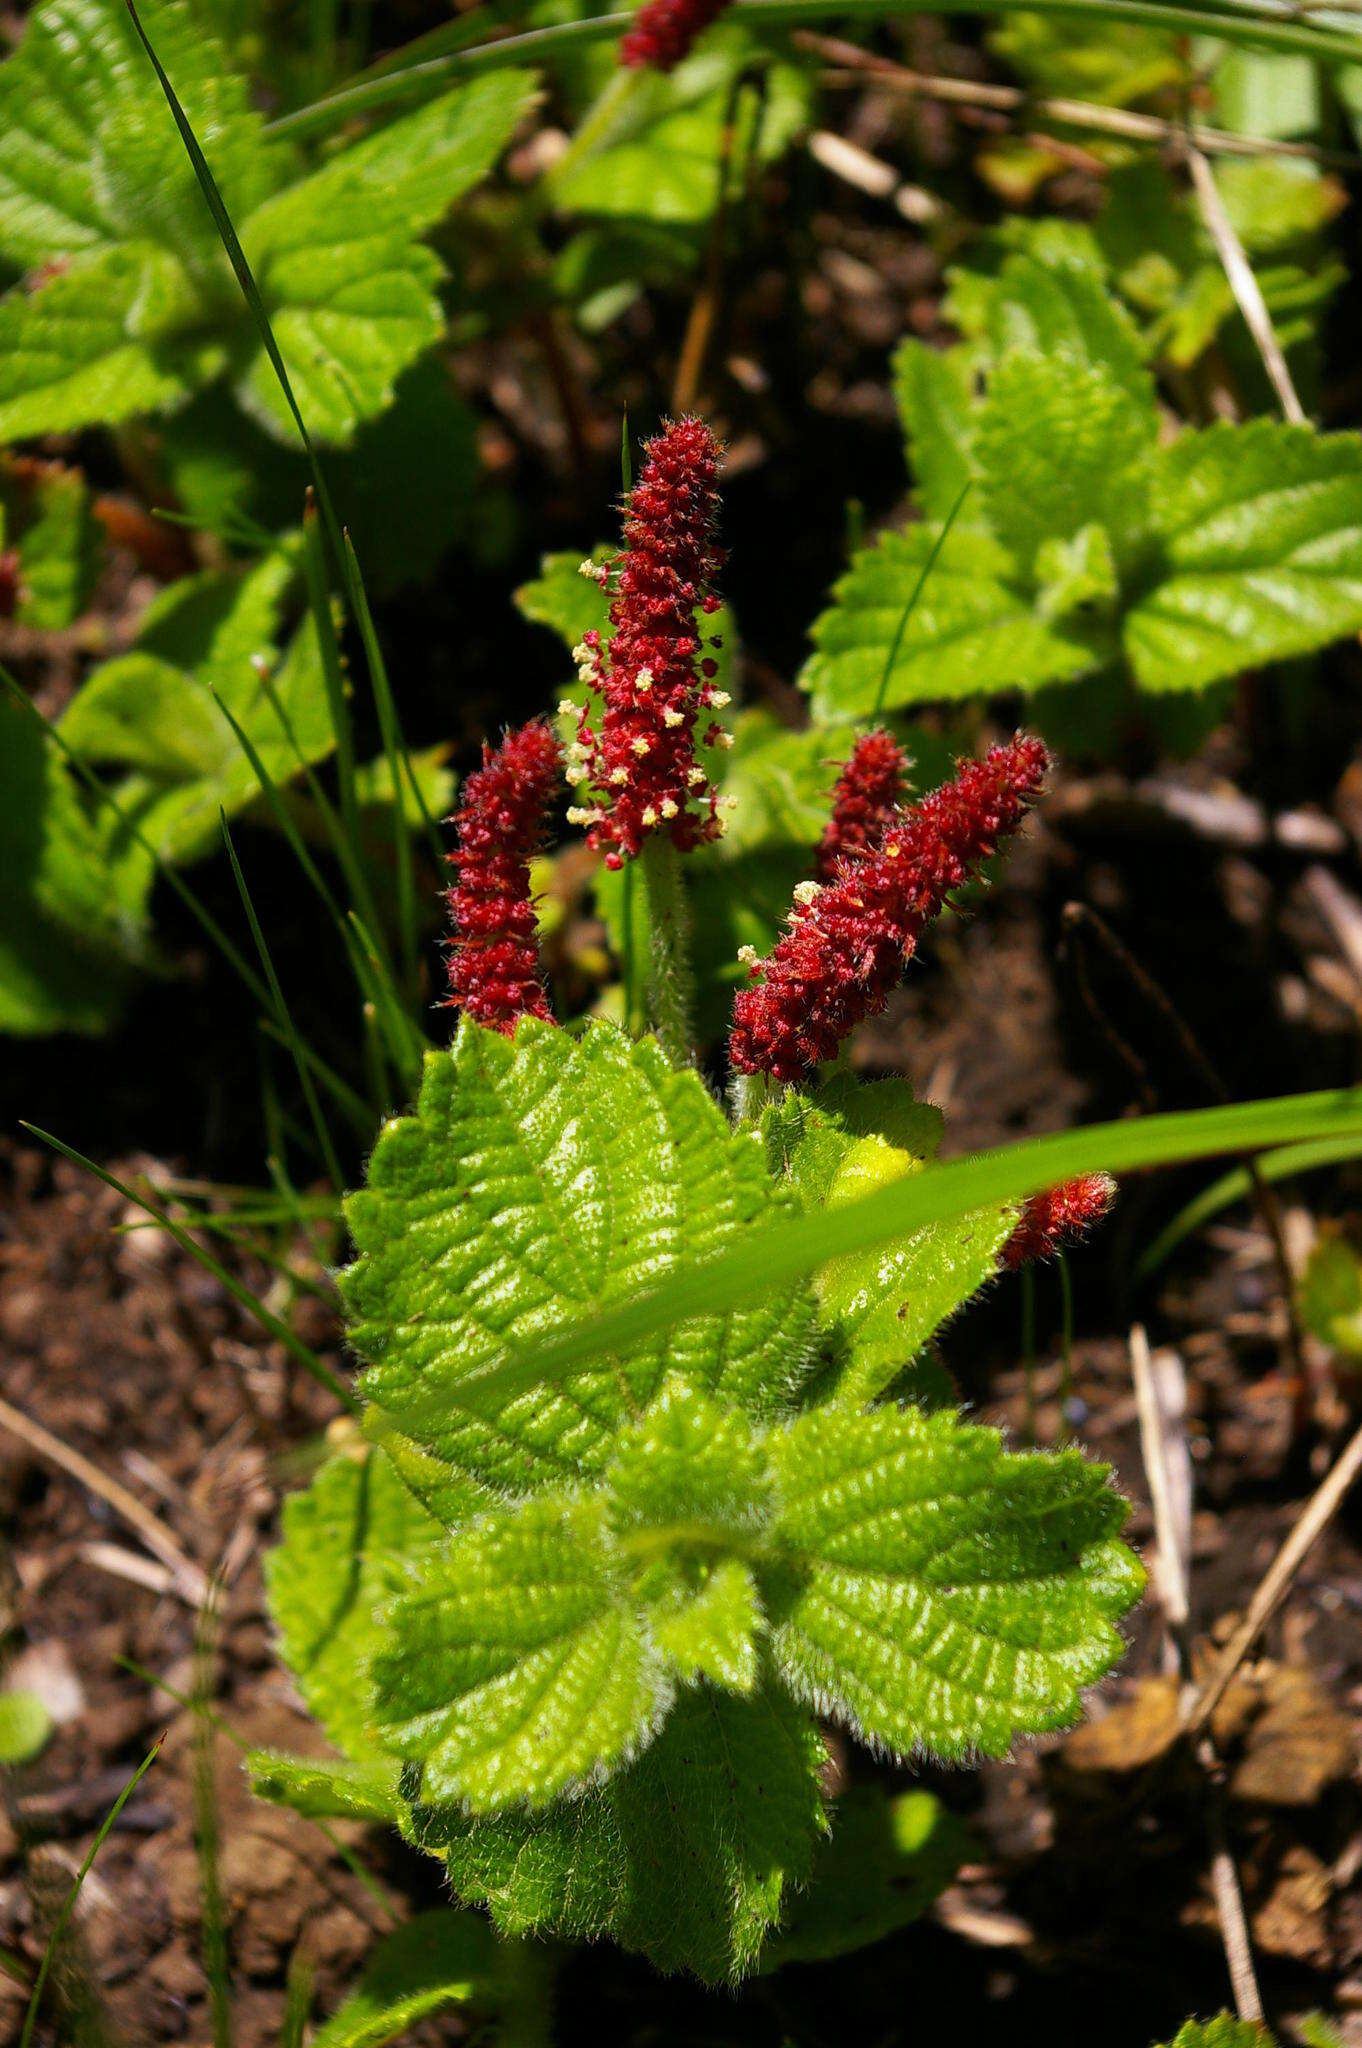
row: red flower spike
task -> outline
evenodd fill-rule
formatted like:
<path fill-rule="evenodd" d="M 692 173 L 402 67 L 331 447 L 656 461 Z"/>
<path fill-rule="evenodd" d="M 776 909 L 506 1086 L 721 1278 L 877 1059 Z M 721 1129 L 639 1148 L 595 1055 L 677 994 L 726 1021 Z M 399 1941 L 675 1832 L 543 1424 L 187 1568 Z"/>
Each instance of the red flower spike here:
<path fill-rule="evenodd" d="M 450 1006 L 459 1008 L 477 1022 L 510 1036 L 522 1014 L 553 1020 L 548 998 L 540 977 L 534 906 L 530 894 L 529 861 L 541 843 L 547 813 L 558 786 L 561 764 L 558 741 L 545 723 L 533 722 L 509 733 L 496 751 L 484 743 L 482 767 L 467 776 L 454 819 L 458 844 L 449 857 L 456 879 L 445 894 L 455 934 L 449 952 Z"/>
<path fill-rule="evenodd" d="M 648 833 L 665 830 L 681 851 L 721 835 L 718 798 L 695 753 L 698 715 L 728 703 L 727 693 L 716 689 L 695 620 L 720 608 L 711 585 L 722 559 L 715 543 L 719 450 L 708 428 L 694 417 L 669 424 L 649 445 L 628 502 L 624 527 L 625 550 L 607 570 L 584 563 L 582 572 L 617 582 L 609 616 L 616 631 L 607 651 L 598 633 L 588 633 L 576 653 L 580 669 L 602 701 L 599 722 L 593 725 L 590 709 L 580 712 L 567 780 L 592 786 L 599 800 L 568 812 L 570 821 L 588 826 L 588 844 L 605 850 L 608 867 L 637 856 Z M 727 744 L 727 736 L 712 722 L 705 732 L 705 744 Z"/>
<path fill-rule="evenodd" d="M 723 12 L 729 0 L 649 0 L 638 12 L 633 26 L 620 41 L 618 53 L 621 64 L 630 68 L 649 67 L 665 73 L 673 70 L 689 52 L 696 38 Z"/>
<path fill-rule="evenodd" d="M 816 872 L 820 882 L 830 880 L 840 858 L 856 858 L 875 848 L 903 802 L 910 763 L 905 753 L 886 730 L 875 729 L 859 738 L 835 785 L 833 811 L 817 851 Z"/>
<path fill-rule="evenodd" d="M 1099 1172 L 1078 1177 L 1029 1198 L 1001 1253 L 1004 1264 L 1012 1271 L 1032 1260 L 1050 1257 L 1094 1226 L 1109 1210 L 1116 1195 L 1116 1184 L 1110 1175 Z"/>
<path fill-rule="evenodd" d="M 800 883 L 786 929 L 767 961 L 751 963 L 761 984 L 741 990 L 735 1000 L 730 1050 L 733 1067 L 784 1082 L 801 1082 L 830 1057 L 859 1021 L 882 1010 L 928 922 L 939 914 L 949 896 L 995 851 L 1001 839 L 1017 829 L 1049 766 L 1048 749 L 1037 739 L 1022 734 L 962 767 L 955 780 L 895 814 L 876 849 L 859 858 L 839 861 L 829 884 Z"/>

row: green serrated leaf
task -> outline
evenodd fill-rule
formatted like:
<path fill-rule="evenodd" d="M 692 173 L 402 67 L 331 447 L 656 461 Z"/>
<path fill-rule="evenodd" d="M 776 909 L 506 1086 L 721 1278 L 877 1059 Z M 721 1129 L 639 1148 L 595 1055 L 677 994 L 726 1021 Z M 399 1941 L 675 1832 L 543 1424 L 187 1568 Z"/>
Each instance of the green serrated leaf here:
<path fill-rule="evenodd" d="M 342 210 L 315 198 L 305 183 L 278 193 L 244 223 L 240 233 L 303 415 L 318 440 L 348 445 L 362 423 L 391 404 L 400 375 L 442 333 L 444 321 L 435 290 L 443 272 L 432 251 L 410 240 L 377 193 L 358 191 Z M 234 385 L 239 400 L 259 424 L 282 440 L 291 441 L 297 426 L 262 344 Z"/>
<path fill-rule="evenodd" d="M 792 1963 L 815 1962 L 855 1952 L 881 1940 L 919 1918 L 953 1879 L 972 1848 L 967 1828 L 931 1793 L 917 1789 L 890 1797 L 873 1787 L 853 1787 L 837 1799 L 829 1838 L 818 1848 L 810 1887 L 795 1896 L 784 1925 L 762 1954 L 763 1974 Z"/>
<path fill-rule="evenodd" d="M 157 250 L 130 245 L 93 253 L 29 292 L 17 289 L 0 300 L 0 440 L 11 441 L 47 432 L 69 432 L 97 422 L 115 423 L 138 413 L 169 408 L 185 399 L 204 365 L 211 375 L 212 364 L 193 346 L 156 332 L 184 288 L 170 257 Z"/>
<path fill-rule="evenodd" d="M 1155 390 L 1136 325 L 1091 263 L 1051 252 L 1045 261 L 1031 255 L 1014 255 L 1004 262 L 988 301 L 988 338 L 997 360 L 1016 351 L 1063 359 L 1118 386 L 1128 401 L 1130 419 L 1139 421 L 1141 439 L 1152 442 L 1159 426 Z"/>
<path fill-rule="evenodd" d="M 1152 442 L 1153 419 L 1104 366 L 1088 365 L 1061 351 L 1045 355 L 1017 349 L 1002 357 L 993 370 L 978 415 L 975 448 L 980 504 L 996 535 L 1005 540 L 1025 572 L 1033 571 L 1038 549 L 1049 540 L 1067 541 L 1094 523 L 1106 528 L 1119 546 L 1123 537 L 1143 530 L 1146 488 L 1145 464 Z"/>
<path fill-rule="evenodd" d="M 0 473 L 0 511 L 8 544 L 18 546 L 20 569 L 19 601 L 15 616 L 23 624 L 50 631 L 69 627 L 89 603 L 100 563 L 99 531 L 92 514 L 89 488 L 80 472 L 44 465 L 31 476 Z"/>
<path fill-rule="evenodd" d="M 450 1052 L 428 1055 L 416 1116 L 389 1124 L 374 1151 L 367 1188 L 346 1205 L 359 1258 L 341 1279 L 356 1347 L 370 1363 L 365 1389 L 412 1439 L 480 1482 L 518 1493 L 595 1472 L 610 1458 L 615 1430 L 677 1370 L 734 1404 L 768 1413 L 789 1400 L 806 1367 L 811 1341 L 811 1300 L 804 1288 L 776 1289 L 767 1301 L 732 1316 L 688 1321 L 643 1347 L 512 1400 L 490 1421 L 454 1407 L 449 1394 L 468 1376 L 533 1335 L 625 1299 L 702 1248 L 710 1252 L 779 1213 L 790 1199 L 771 1184 L 759 1149 L 733 1132 L 695 1074 L 672 1071 L 651 1039 L 635 1045 L 607 1024 L 591 1024 L 578 1040 L 532 1019 L 520 1023 L 514 1042 L 464 1021 Z"/>
<path fill-rule="evenodd" d="M 1012 1210 L 1002 1209 L 931 1225 L 876 1253 L 850 1255 L 830 1262 L 815 1283 L 823 1319 L 839 1342 L 834 1399 L 858 1407 L 890 1391 L 933 1334 L 995 1273 L 998 1252 L 1015 1219 Z M 897 1081 L 866 1083 L 841 1073 L 807 1097 L 792 1093 L 765 1112 L 762 1128 L 773 1171 L 787 1173 L 806 1211 L 851 1201 L 918 1170 L 935 1155 L 944 1122 L 938 1109 L 915 1101 L 909 1084 Z"/>
<path fill-rule="evenodd" d="M 910 337 L 897 349 L 892 366 L 894 394 L 905 431 L 909 460 L 925 518 L 936 523 L 945 520 L 973 472 L 974 406 L 977 353 L 964 346 L 940 351 Z"/>
<path fill-rule="evenodd" d="M 357 142 L 314 173 L 269 198 L 238 226 L 302 412 L 317 438 L 346 446 L 362 423 L 391 405 L 400 374 L 439 337 L 445 321 L 433 291 L 443 273 L 436 257 L 414 240 L 490 168 L 535 97 L 529 74 L 510 71 L 474 81 Z M 291 443 L 297 429 L 272 367 L 261 348 L 237 382 L 238 396 L 269 432 Z"/>
<path fill-rule="evenodd" d="M 604 1479 L 610 1498 L 610 1522 L 620 1541 L 646 1556 L 651 1538 L 706 1541 L 748 1537 L 762 1526 L 766 1517 L 767 1470 L 765 1457 L 742 1416 L 722 1408 L 680 1379 L 669 1381 L 638 1424 L 623 1431 Z"/>
<path fill-rule="evenodd" d="M 311 1709 L 337 1747 L 361 1762 L 373 1763 L 371 1660 L 388 1638 L 378 1610 L 400 1587 L 405 1571 L 438 1543 L 444 1532 L 410 1492 L 384 1453 L 375 1449 L 357 1457 L 339 1456 L 324 1466 L 308 1491 L 290 1496 L 283 1510 L 282 1542 L 267 1558 L 266 1573 L 271 1609 L 280 1632 L 282 1652 Z"/>
<path fill-rule="evenodd" d="M 152 879 L 150 862 L 118 832 L 106 829 L 86 815 L 77 786 L 34 719 L 19 705 L 0 701 L 0 869 L 5 879 L 0 894 L 0 1031 L 27 1034 L 66 1030 L 86 1034 L 104 1031 L 115 1021 L 127 996 L 134 970 L 152 964 L 145 913 Z"/>
<path fill-rule="evenodd" d="M 296 579 L 295 556 L 288 548 L 266 557 L 247 573 L 217 572 L 180 580 L 147 609 L 135 649 L 95 669 L 60 721 L 66 742 L 92 762 L 116 764 L 134 771 L 120 788 L 119 799 L 164 858 L 182 862 L 199 858 L 217 846 L 220 810 L 232 817 L 260 799 L 259 778 L 222 708 L 239 720 L 272 778 L 282 786 L 300 774 L 299 757 L 315 763 L 332 751 L 334 737 L 314 619 L 304 619 L 281 658 L 278 646 L 284 602 Z M 263 663 L 289 726 L 283 725 L 260 676 Z"/>
<path fill-rule="evenodd" d="M 1262 2022 L 1237 2019 L 1226 2012 L 1209 2021 L 1188 2020 L 1179 2031 L 1169 2048 L 1273 2048 L 1273 2037 Z"/>
<path fill-rule="evenodd" d="M 770 1684 L 744 1698 L 699 1687 L 682 1695 L 656 1743 L 602 1789 L 527 1818 L 461 1821 L 456 1813 L 416 1810 L 412 1834 L 420 1845 L 445 1857 L 454 1889 L 465 1901 L 487 1905 L 499 1930 L 513 1936 L 539 1931 L 585 1941 L 609 1935 L 624 1947 L 640 1951 L 664 1972 L 689 1971 L 709 1983 L 735 1982 L 751 1967 L 790 1890 L 808 1879 L 815 1844 L 826 1828 L 818 1777 L 825 1755 L 813 1718 Z"/>
<path fill-rule="evenodd" d="M 376 2048 L 398 2037 L 425 2017 L 453 2005 L 494 2002 L 497 1965 L 495 1943 L 486 1923 L 475 1915 L 443 1909 L 420 1914 L 383 1938 L 370 1954 L 359 1986 L 312 2037 L 312 2048 Z"/>
<path fill-rule="evenodd" d="M 255 1794 L 313 1819 L 340 1818 L 401 1823 L 405 1810 L 399 1792 L 401 1766 L 395 1759 L 340 1760 L 299 1757 L 268 1750 L 252 1750 L 245 1759 Z"/>
<path fill-rule="evenodd" d="M 881 1408 L 866 1414 L 817 1410 L 772 1434 L 768 1447 L 782 1502 L 773 1534 L 789 1555 L 789 1584 L 769 1594 L 774 1655 L 785 1682 L 812 1705 L 900 1755 L 924 1751 L 946 1758 L 1003 1754 L 1015 1736 L 1069 1725 L 1079 1712 L 1082 1691 L 1108 1669 L 1122 1648 L 1115 1622 L 1137 1597 L 1144 1579 L 1136 1559 L 1116 1540 L 1126 1507 L 1107 1487 L 1105 1470 L 1072 1453 L 1007 1454 L 996 1432 L 909 1409 Z"/>
<path fill-rule="evenodd" d="M 882 533 L 874 544 L 858 552 L 834 592 L 834 601 L 810 629 L 815 650 L 799 678 L 820 721 L 872 713 L 893 651 L 884 702 L 888 707 L 1025 689 L 1077 678 L 1100 664 L 1090 640 L 1061 622 L 1048 623 L 1037 616 L 1009 551 L 983 529 L 955 523 L 905 625 L 903 616 L 940 533 L 929 525 Z"/>
<path fill-rule="evenodd" d="M 0 70 L 0 253 L 22 268 L 148 235 L 183 250 L 187 238 L 203 252 L 212 248 L 212 226 L 167 110 L 160 102 L 145 55 L 120 0 L 45 0 L 31 12 L 21 45 Z M 216 176 L 230 207 L 255 203 L 289 160 L 277 145 L 265 141 L 262 118 L 251 109 L 245 80 L 233 73 L 221 44 L 207 31 L 198 10 L 178 0 L 145 0 L 142 15 L 197 133 L 212 157 Z"/>
<path fill-rule="evenodd" d="M 761 58 L 762 78 L 739 95 L 727 162 L 729 199 L 739 199 L 747 162 L 772 162 L 782 154 L 807 121 L 811 102 L 807 76 L 797 66 L 767 59 L 747 31 L 733 27 L 716 29 L 670 73 L 640 72 L 606 142 L 553 181 L 554 202 L 561 211 L 679 225 L 696 225 L 710 218 L 719 202 L 724 130 L 735 81 L 744 68 Z"/>
<path fill-rule="evenodd" d="M 1183 437 L 1158 452 L 1151 473 L 1151 504 L 1158 559 L 1147 584 L 1123 622 L 1126 650 L 1137 681 L 1149 691 L 1198 689 L 1255 665 L 1291 658 L 1362 628 L 1362 438 L 1351 434 L 1318 435 L 1308 429 L 1260 418 L 1240 428 L 1226 424 Z"/>
<path fill-rule="evenodd" d="M 492 1813 L 523 1802 L 538 1806 L 628 1759 L 650 1741 L 670 1704 L 671 1686 L 664 1660 L 642 1624 L 633 1588 L 610 1536 L 605 1502 L 544 1495 L 527 1501 L 514 1514 L 489 1517 L 428 1559 L 421 1580 L 395 1603 L 391 1616 L 392 1642 L 375 1662 L 377 1728 L 386 1745 L 422 1765 L 422 1796 L 431 1803 L 462 1802 L 475 1812 Z"/>

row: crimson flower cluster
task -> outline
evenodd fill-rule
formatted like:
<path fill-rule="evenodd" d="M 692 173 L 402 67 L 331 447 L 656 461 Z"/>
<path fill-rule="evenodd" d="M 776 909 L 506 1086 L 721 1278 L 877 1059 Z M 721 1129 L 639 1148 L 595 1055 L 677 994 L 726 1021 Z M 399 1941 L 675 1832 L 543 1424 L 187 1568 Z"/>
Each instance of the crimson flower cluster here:
<path fill-rule="evenodd" d="M 1002 1258 L 1007 1267 L 1014 1270 L 1033 1260 L 1050 1257 L 1081 1236 L 1107 1213 L 1115 1197 L 1116 1183 L 1108 1174 L 1097 1172 L 1082 1175 L 1029 1198 L 1003 1249 Z"/>
<path fill-rule="evenodd" d="M 456 879 L 445 894 L 454 930 L 448 961 L 451 1003 L 479 1023 L 511 1036 L 520 1015 L 551 1019 L 551 1008 L 540 976 L 534 906 L 530 891 L 529 861 L 541 844 L 548 812 L 559 783 L 561 763 L 558 741 L 545 723 L 534 722 L 509 732 L 497 750 L 484 743 L 482 767 L 467 776 L 454 819 L 458 844 L 448 857 Z"/>
<path fill-rule="evenodd" d="M 624 550 L 605 570 L 582 569 L 616 585 L 609 615 L 615 631 L 607 651 L 598 632 L 587 633 L 576 655 L 594 696 L 580 714 L 567 779 L 590 786 L 597 800 L 569 811 L 570 820 L 588 826 L 588 841 L 613 869 L 637 855 L 650 832 L 666 832 L 680 851 L 721 835 L 718 798 L 707 772 L 696 760 L 697 728 L 701 715 L 726 705 L 729 695 L 715 687 L 716 662 L 704 653 L 695 620 L 720 608 L 712 583 L 722 559 L 716 545 L 719 450 L 709 429 L 696 418 L 682 418 L 649 442 L 625 511 Z M 711 718 L 700 737 L 705 745 L 728 744 L 729 735 Z"/>
<path fill-rule="evenodd" d="M 632 68 L 649 67 L 665 73 L 674 69 L 689 52 L 697 36 L 723 12 L 730 0 L 649 0 L 639 10 L 633 26 L 621 39 L 618 49 L 620 64 Z"/>
<path fill-rule="evenodd" d="M 1040 739 L 1021 734 L 961 769 L 956 779 L 896 814 L 873 851 L 839 861 L 828 884 L 800 883 L 787 927 L 766 962 L 751 962 L 759 983 L 739 991 L 729 1051 L 735 1068 L 783 1082 L 801 1082 L 830 1057 L 857 1023 L 883 1009 L 925 927 L 957 889 L 1019 824 L 1043 783 L 1050 756 Z"/>
<path fill-rule="evenodd" d="M 859 738 L 835 785 L 832 812 L 816 852 L 816 874 L 822 883 L 831 879 L 839 859 L 858 857 L 874 849 L 891 823 L 905 796 L 910 763 L 904 751 L 887 731 L 875 729 Z"/>

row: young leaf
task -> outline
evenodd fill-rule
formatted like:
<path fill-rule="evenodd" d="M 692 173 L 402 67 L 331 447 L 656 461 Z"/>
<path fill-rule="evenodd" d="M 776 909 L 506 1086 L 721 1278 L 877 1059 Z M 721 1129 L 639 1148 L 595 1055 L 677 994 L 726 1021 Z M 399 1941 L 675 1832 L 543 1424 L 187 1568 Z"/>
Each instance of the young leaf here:
<path fill-rule="evenodd" d="M 462 1379 L 532 1336 L 627 1300 L 640 1285 L 788 1210 L 789 1197 L 771 1185 L 760 1151 L 733 1132 L 695 1074 L 672 1071 L 650 1039 L 634 1045 L 612 1027 L 592 1023 L 580 1039 L 528 1019 L 512 1041 L 464 1021 L 449 1052 L 429 1055 L 415 1116 L 389 1124 L 373 1153 L 367 1189 L 349 1199 L 348 1213 L 359 1258 L 342 1278 L 354 1344 L 370 1364 L 365 1389 L 412 1439 L 480 1482 L 517 1493 L 600 1470 L 619 1425 L 651 1399 L 671 1370 L 756 1413 L 777 1410 L 791 1398 L 810 1353 L 811 1301 L 804 1287 L 775 1288 L 763 1302 L 724 1317 L 699 1316 L 616 1358 L 602 1356 L 558 1385 L 537 1387 L 483 1420 L 450 1399 Z"/>
<path fill-rule="evenodd" d="M 384 1453 L 374 1448 L 358 1457 L 339 1456 L 324 1466 L 308 1490 L 290 1497 L 283 1510 L 283 1543 L 269 1554 L 266 1570 L 271 1609 L 280 1632 L 282 1652 L 309 1705 L 336 1746 L 362 1762 L 373 1760 L 370 1661 L 387 1637 L 377 1611 L 401 1584 L 403 1573 L 439 1541 L 443 1531 L 409 1491 Z"/>
<path fill-rule="evenodd" d="M 514 1513 L 481 1521 L 428 1560 L 421 1580 L 395 1603 L 391 1618 L 392 1643 L 375 1661 L 376 1725 L 385 1744 L 422 1765 L 422 1796 L 432 1804 L 461 1802 L 474 1812 L 492 1813 L 522 1802 L 539 1805 L 628 1759 L 650 1740 L 670 1704 L 671 1685 L 663 1658 L 642 1625 L 632 1587 L 608 1538 L 607 1508 L 597 1496 L 577 1501 L 545 1495 L 527 1501 Z"/>
<path fill-rule="evenodd" d="M 1287 659 L 1362 628 L 1362 436 L 1321 434 L 1262 418 L 1239 428 L 1222 423 L 1200 434 L 1186 434 L 1158 453 L 1151 475 L 1151 506 L 1157 553 L 1151 580 L 1126 617 L 1123 635 L 1138 683 L 1150 691 L 1199 688 L 1256 664 Z"/>
<path fill-rule="evenodd" d="M 406 2032 L 422 2019 L 452 2005 L 495 2003 L 496 1945 L 484 1921 L 472 1914 L 437 1909 L 418 1915 L 383 1938 L 371 1952 L 359 1986 L 311 2037 L 312 2048 L 378 2048 Z"/>
<path fill-rule="evenodd" d="M 95 422 L 115 423 L 139 413 L 167 409 L 184 400 L 198 379 L 200 366 L 212 375 L 213 360 L 158 326 L 172 317 L 183 284 L 170 259 L 153 249 L 127 244 L 100 252 L 27 291 L 15 290 L 0 300 L 0 440 L 12 441 L 44 433 L 72 431 Z"/>
<path fill-rule="evenodd" d="M 253 1791 L 261 1797 L 286 1806 L 305 1817 L 317 1819 L 341 1818 L 401 1824 L 406 1811 L 399 1793 L 401 1765 L 393 1758 L 381 1757 L 359 1761 L 297 1757 L 273 1751 L 254 1750 L 246 1756 Z"/>
<path fill-rule="evenodd" d="M 770 1590 L 773 1651 L 782 1675 L 798 1696 L 900 1755 L 923 1751 L 946 1758 L 1003 1754 L 1015 1735 L 1067 1726 L 1078 1714 L 1082 1690 L 1106 1671 L 1122 1648 L 1114 1623 L 1140 1593 L 1143 1574 L 1117 1538 L 1126 1507 L 1107 1486 L 1105 1470 L 1072 1453 L 1007 1454 L 996 1433 L 943 1415 L 882 1407 L 866 1415 L 816 1410 L 771 1436 L 768 1446 L 782 1501 L 772 1538 L 788 1554 L 788 1583 Z"/>
<path fill-rule="evenodd" d="M 877 1788 L 854 1786 L 836 1800 L 830 1837 L 817 1850 L 811 1884 L 794 1898 L 784 1924 L 762 1954 L 763 1975 L 790 1963 L 818 1961 L 862 1950 L 922 1916 L 953 1878 L 971 1851 L 971 1837 L 962 1823 L 930 1792 L 914 1789 L 890 1798 Z"/>

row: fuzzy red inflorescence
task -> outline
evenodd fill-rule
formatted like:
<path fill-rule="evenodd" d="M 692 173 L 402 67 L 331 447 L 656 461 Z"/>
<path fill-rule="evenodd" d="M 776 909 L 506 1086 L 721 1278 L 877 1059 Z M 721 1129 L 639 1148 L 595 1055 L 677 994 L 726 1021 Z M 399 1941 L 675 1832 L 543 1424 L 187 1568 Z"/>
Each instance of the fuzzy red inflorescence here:
<path fill-rule="evenodd" d="M 904 751 L 887 731 L 877 728 L 859 738 L 835 785 L 832 813 L 817 850 L 816 871 L 819 881 L 830 881 L 839 859 L 860 857 L 876 847 L 904 800 L 910 763 Z"/>
<path fill-rule="evenodd" d="M 630 30 L 622 37 L 618 49 L 620 64 L 631 68 L 648 67 L 669 73 L 689 52 L 695 40 L 724 10 L 730 0 L 649 0 L 640 9 Z"/>
<path fill-rule="evenodd" d="M 456 877 L 446 896 L 454 931 L 448 962 L 450 1003 L 478 1022 L 511 1036 L 517 1019 L 525 1014 L 551 1020 L 552 1012 L 540 976 L 534 907 L 530 892 L 529 861 L 541 843 L 546 817 L 560 779 L 561 760 L 558 741 L 547 725 L 535 721 L 508 733 L 498 749 L 484 744 L 482 766 L 467 777 L 454 818 L 458 844 L 448 857 Z"/>
<path fill-rule="evenodd" d="M 588 843 L 605 850 L 608 867 L 638 855 L 649 832 L 665 831 L 682 851 L 721 834 L 717 794 L 696 756 L 698 719 L 729 701 L 714 685 L 718 665 L 703 650 L 695 619 L 720 607 L 711 585 L 722 559 L 715 543 L 719 450 L 709 429 L 696 418 L 671 423 L 649 445 L 626 509 L 623 553 L 598 574 L 603 582 L 617 577 L 609 616 L 615 631 L 607 651 L 598 633 L 588 633 L 576 653 L 580 669 L 593 688 L 593 701 L 581 712 L 567 775 L 574 783 L 591 785 L 597 801 L 569 812 L 570 820 L 588 826 Z M 700 736 L 706 745 L 725 744 L 728 737 L 712 718 Z"/>
<path fill-rule="evenodd" d="M 1110 1176 L 1101 1172 L 1082 1175 L 1029 1198 L 1001 1253 L 1004 1264 L 1014 1270 L 1033 1260 L 1051 1256 L 1082 1235 L 1108 1212 L 1116 1195 L 1116 1183 Z"/>
<path fill-rule="evenodd" d="M 765 962 L 751 962 L 760 982 L 737 993 L 729 1052 L 735 1068 L 783 1082 L 800 1082 L 829 1057 L 858 1022 L 880 1011 L 899 980 L 925 925 L 940 912 L 948 898 L 1018 825 L 1043 783 L 1050 757 L 1041 740 L 1022 734 L 962 768 L 954 780 L 896 815 L 873 852 L 839 862 L 829 884 L 800 883 L 786 930 Z"/>

